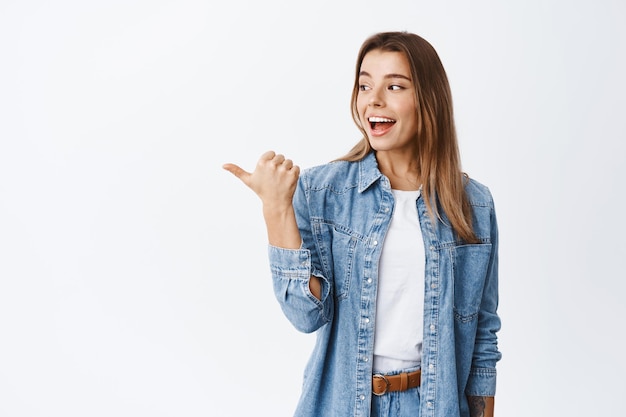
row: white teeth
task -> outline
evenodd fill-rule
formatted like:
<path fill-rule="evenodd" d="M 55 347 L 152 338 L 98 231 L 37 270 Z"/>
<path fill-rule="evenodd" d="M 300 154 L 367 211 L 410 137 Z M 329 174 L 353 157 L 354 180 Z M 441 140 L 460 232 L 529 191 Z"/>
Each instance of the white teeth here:
<path fill-rule="evenodd" d="M 369 117 L 368 120 L 369 122 L 374 123 L 393 123 L 396 121 L 391 119 L 380 117 Z"/>

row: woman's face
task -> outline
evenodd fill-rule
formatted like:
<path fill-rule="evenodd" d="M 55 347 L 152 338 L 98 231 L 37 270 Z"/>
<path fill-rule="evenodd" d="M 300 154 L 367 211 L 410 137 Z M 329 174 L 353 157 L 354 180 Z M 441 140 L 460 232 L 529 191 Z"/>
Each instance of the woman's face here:
<path fill-rule="evenodd" d="M 416 154 L 416 139 L 418 127 L 418 117 L 416 108 L 415 87 L 412 81 L 410 67 L 407 59 L 403 53 L 378 50 L 372 50 L 366 54 L 361 64 L 359 78 L 359 91 L 357 97 L 357 110 L 361 123 L 365 130 L 370 144 L 377 152 L 406 152 Z"/>

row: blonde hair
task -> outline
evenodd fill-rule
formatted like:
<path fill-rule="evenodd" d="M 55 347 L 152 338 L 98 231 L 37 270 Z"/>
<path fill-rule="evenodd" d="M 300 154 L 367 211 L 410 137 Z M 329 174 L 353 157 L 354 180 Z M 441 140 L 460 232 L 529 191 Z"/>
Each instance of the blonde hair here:
<path fill-rule="evenodd" d="M 447 76 L 439 57 L 432 45 L 418 35 L 406 32 L 383 32 L 371 36 L 362 44 L 357 58 L 355 79 L 351 99 L 352 118 L 363 135 L 362 139 L 345 155 L 338 160 L 359 161 L 372 151 L 366 132 L 360 121 L 357 108 L 357 97 L 359 93 L 359 75 L 362 62 L 366 54 L 373 50 L 402 53 L 407 57 L 415 90 L 418 116 L 418 133 L 416 137 L 418 153 L 419 179 L 422 185 L 422 194 L 427 204 L 429 215 L 441 219 L 438 204 L 447 216 L 454 230 L 462 240 L 471 243 L 478 241 L 472 226 L 472 212 L 464 187 L 468 179 L 461 171 L 460 158 L 453 115 L 452 97 Z"/>

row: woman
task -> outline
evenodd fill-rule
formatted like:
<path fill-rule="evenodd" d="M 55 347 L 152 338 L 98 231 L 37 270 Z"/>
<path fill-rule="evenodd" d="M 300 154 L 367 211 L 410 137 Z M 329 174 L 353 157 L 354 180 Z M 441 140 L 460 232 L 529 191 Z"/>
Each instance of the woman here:
<path fill-rule="evenodd" d="M 351 104 L 353 117 L 364 138 L 342 159 L 303 171 L 282 155 L 270 151 L 262 155 L 252 174 L 233 164 L 223 165 L 261 197 L 269 242 L 269 255 L 275 294 L 287 318 L 302 332 L 317 332 L 317 342 L 305 371 L 302 395 L 296 411 L 296 416 L 492 416 L 496 381 L 496 362 L 500 359 L 496 334 L 501 326 L 497 311 L 497 226 L 492 198 L 487 188 L 462 173 L 454 125 L 451 95 L 445 71 L 434 48 L 420 36 L 404 32 L 377 33 L 364 42 L 358 56 Z"/>

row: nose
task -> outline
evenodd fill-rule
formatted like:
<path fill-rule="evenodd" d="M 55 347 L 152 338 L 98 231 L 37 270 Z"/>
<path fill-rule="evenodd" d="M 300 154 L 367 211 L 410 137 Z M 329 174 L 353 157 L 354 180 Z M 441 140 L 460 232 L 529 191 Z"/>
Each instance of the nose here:
<path fill-rule="evenodd" d="M 379 89 L 375 88 L 370 91 L 372 92 L 371 93 L 369 99 L 368 105 L 372 107 L 379 107 L 383 106 L 384 102 L 382 95 Z"/>

